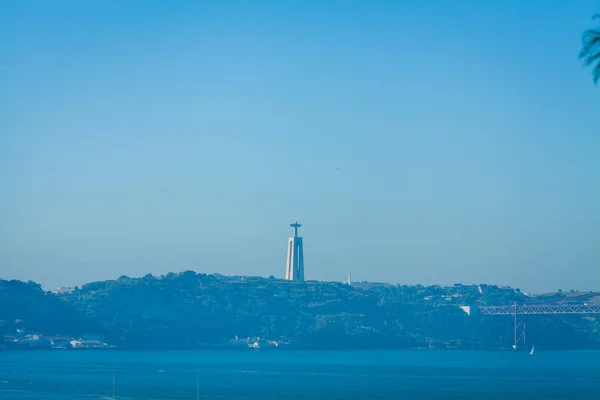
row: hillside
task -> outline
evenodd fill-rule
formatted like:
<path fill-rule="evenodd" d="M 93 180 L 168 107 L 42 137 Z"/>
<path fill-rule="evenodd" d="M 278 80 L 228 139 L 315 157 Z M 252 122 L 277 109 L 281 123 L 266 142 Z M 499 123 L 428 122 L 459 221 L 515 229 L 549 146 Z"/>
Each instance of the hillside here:
<path fill-rule="evenodd" d="M 479 304 L 498 305 L 529 301 L 526 296 L 516 291 L 483 284 L 482 294 L 474 287 L 443 288 L 439 287 L 377 285 L 364 290 L 344 284 L 317 282 L 296 283 L 274 279 L 205 275 L 188 272 L 157 277 L 149 275 L 138 279 L 122 277 L 118 280 L 90 283 L 64 297 L 75 307 L 101 322 L 113 342 L 129 346 L 191 346 L 210 343 L 222 343 L 225 338 L 242 337 L 259 337 L 290 342 L 297 346 L 333 348 L 338 347 L 509 347 L 512 343 L 512 318 L 502 316 L 467 316 L 457 304 Z M 551 348 L 600 347 L 600 338 L 597 319 L 577 316 L 530 316 L 528 336 L 540 345 Z"/>
<path fill-rule="evenodd" d="M 0 319 L 4 320 L 3 331 L 14 329 L 17 321 L 28 329 L 47 334 L 77 334 L 93 332 L 104 335 L 108 343 L 123 347 L 179 347 L 209 345 L 230 345 L 233 338 L 259 337 L 265 340 L 274 340 L 285 346 L 325 348 L 384 348 L 409 347 L 508 348 L 512 344 L 513 326 L 511 316 L 495 316 L 467 315 L 457 305 L 501 305 L 516 302 L 540 302 L 516 291 L 491 285 L 443 287 L 376 285 L 351 286 L 339 283 L 311 282 L 301 283 L 253 277 L 228 277 L 188 272 L 138 278 L 122 277 L 116 280 L 94 282 L 59 296 L 44 292 L 34 283 L 0 281 Z M 541 348 L 600 348 L 600 324 L 594 316 L 536 316 L 519 317 L 528 327 L 527 338 Z M 563 301 L 566 295 L 560 294 L 555 301 Z"/>
<path fill-rule="evenodd" d="M 0 280 L 0 335 L 13 334 L 18 329 L 31 332 L 40 332 L 51 335 L 71 334 L 78 335 L 93 331 L 98 331 L 102 329 L 101 324 L 85 315 L 85 313 L 76 310 L 73 306 L 63 299 L 42 290 L 41 286 L 33 282 L 28 282 Z"/>

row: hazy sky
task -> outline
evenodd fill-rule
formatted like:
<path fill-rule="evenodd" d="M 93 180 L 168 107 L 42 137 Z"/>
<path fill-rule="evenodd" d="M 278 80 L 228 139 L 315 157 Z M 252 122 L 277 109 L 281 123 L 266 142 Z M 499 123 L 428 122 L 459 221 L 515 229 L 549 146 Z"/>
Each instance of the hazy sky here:
<path fill-rule="evenodd" d="M 286 240 L 295 219 L 304 224 L 306 279 L 344 280 L 350 271 L 354 278 L 399 283 L 498 283 L 533 291 L 600 288 L 600 86 L 593 86 L 590 68 L 584 70 L 577 58 L 582 31 L 597 24 L 590 17 L 600 11 L 600 1 L 298 1 L 294 2 L 106 1 L 4 1 L 0 1 L 0 277 L 36 280 L 48 288 L 128 275 L 158 274 L 189 269 L 209 273 L 284 276 Z"/>

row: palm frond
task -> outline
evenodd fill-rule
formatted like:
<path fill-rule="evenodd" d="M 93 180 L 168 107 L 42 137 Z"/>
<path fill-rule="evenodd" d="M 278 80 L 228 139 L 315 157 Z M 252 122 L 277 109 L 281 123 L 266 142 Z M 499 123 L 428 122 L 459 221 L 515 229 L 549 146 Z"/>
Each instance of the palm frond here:
<path fill-rule="evenodd" d="M 591 53 L 593 53 L 596 48 L 600 46 L 600 31 L 588 30 L 582 36 L 582 47 L 578 57 L 580 59 L 585 58 Z"/>
<path fill-rule="evenodd" d="M 595 62 L 599 61 L 600 59 L 600 50 L 599 48 L 597 52 L 586 57 L 584 61 L 584 66 L 588 66 Z"/>
<path fill-rule="evenodd" d="M 594 83 L 597 84 L 600 79 L 600 26 L 599 28 L 586 30 L 582 35 L 582 46 L 578 58 L 583 60 L 583 64 L 585 67 L 593 65 L 592 74 Z M 600 19 L 600 14 L 596 14 L 591 19 Z"/>

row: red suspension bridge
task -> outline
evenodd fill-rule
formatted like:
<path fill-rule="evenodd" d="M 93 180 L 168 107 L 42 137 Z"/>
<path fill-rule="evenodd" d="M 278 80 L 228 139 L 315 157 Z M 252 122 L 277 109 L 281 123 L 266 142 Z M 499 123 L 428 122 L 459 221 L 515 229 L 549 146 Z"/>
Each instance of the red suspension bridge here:
<path fill-rule="evenodd" d="M 514 319 L 514 337 L 513 348 L 516 349 L 517 345 L 521 340 L 524 345 L 526 341 L 526 323 L 522 324 L 518 323 L 517 315 L 524 315 L 547 314 L 600 314 L 600 305 L 589 305 L 585 304 L 581 305 L 536 305 L 520 304 L 514 303 L 513 305 L 507 306 L 481 306 L 477 308 L 482 315 L 511 315 Z M 518 334 L 518 328 L 522 328 L 520 336 Z"/>

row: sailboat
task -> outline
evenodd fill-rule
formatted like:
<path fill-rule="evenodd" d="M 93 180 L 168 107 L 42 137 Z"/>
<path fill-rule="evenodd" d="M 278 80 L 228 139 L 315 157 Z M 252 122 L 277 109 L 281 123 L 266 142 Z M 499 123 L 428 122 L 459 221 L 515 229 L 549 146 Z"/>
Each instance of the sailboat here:
<path fill-rule="evenodd" d="M 115 368 L 113 365 L 113 370 L 112 389 L 112 396 L 110 397 L 100 397 L 100 400 L 116 400 L 115 397 Z"/>
<path fill-rule="evenodd" d="M 196 400 L 199 400 L 199 379 L 200 371 L 198 368 L 197 372 L 197 376 L 196 393 Z"/>
<path fill-rule="evenodd" d="M 531 350 L 529 354 L 532 355 L 534 354 L 535 346 L 536 345 L 533 345 Z"/>

